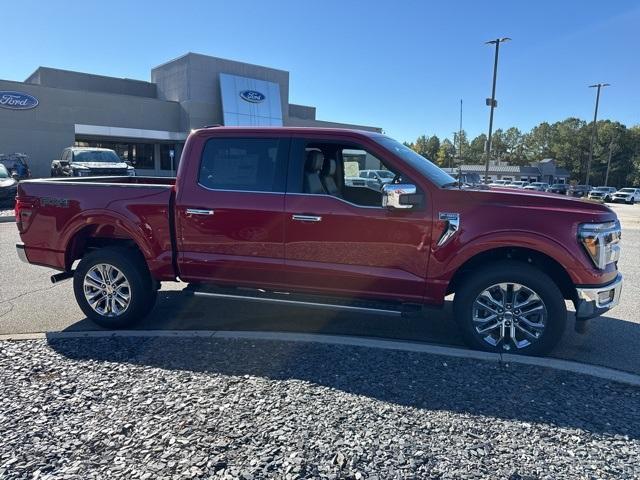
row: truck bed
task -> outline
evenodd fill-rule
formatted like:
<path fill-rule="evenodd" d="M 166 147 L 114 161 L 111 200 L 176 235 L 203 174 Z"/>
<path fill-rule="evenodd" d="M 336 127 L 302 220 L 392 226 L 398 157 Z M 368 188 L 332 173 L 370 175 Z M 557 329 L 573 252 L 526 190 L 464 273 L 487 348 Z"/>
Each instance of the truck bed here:
<path fill-rule="evenodd" d="M 61 270 L 70 270 L 76 254 L 88 244 L 108 241 L 133 242 L 138 245 L 151 270 L 158 279 L 173 279 L 173 208 L 175 178 L 163 177 L 80 177 L 32 180 L 20 182 L 16 202 L 17 224 L 26 247 L 24 253 L 30 262 Z"/>
<path fill-rule="evenodd" d="M 133 186 L 171 186 L 175 185 L 176 177 L 156 177 L 134 176 L 90 176 L 88 177 L 75 177 L 49 178 L 29 180 L 28 183 L 41 184 L 85 184 L 113 186 L 115 184 L 122 186 L 124 185 Z"/>

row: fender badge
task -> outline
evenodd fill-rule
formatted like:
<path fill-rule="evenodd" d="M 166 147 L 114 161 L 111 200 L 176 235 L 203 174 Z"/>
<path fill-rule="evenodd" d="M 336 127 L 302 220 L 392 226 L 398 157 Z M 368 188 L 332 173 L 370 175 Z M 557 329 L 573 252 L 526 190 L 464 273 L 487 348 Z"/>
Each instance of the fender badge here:
<path fill-rule="evenodd" d="M 439 212 L 439 220 L 447 222 L 446 226 L 437 243 L 437 246 L 440 247 L 444 245 L 447 241 L 453 237 L 455 233 L 459 230 L 460 226 L 460 213 L 443 212 Z"/>

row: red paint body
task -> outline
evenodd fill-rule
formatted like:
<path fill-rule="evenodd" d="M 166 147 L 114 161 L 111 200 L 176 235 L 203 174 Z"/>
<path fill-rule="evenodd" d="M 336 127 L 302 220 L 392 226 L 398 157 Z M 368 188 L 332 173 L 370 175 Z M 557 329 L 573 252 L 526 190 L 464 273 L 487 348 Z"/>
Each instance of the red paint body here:
<path fill-rule="evenodd" d="M 576 240 L 579 223 L 613 221 L 617 216 L 605 206 L 551 194 L 523 191 L 438 188 L 372 139 L 367 132 L 332 129 L 275 128 L 214 128 L 195 131 L 186 143 L 176 180 L 136 177 L 103 179 L 33 180 L 19 183 L 17 210 L 21 235 L 29 262 L 68 271 L 88 241 L 131 240 L 142 251 L 153 277 L 161 282 L 179 278 L 188 282 L 205 282 L 436 304 L 442 303 L 456 271 L 475 256 L 501 247 L 520 247 L 539 252 L 559 263 L 575 285 L 600 285 L 613 281 L 617 273 L 614 264 L 598 271 Z M 213 137 L 281 137 L 356 142 L 390 165 L 406 171 L 424 194 L 424 209 L 403 211 L 358 206 L 335 197 L 288 192 L 270 193 L 208 190 L 197 183 L 201 153 L 206 140 Z M 438 212 L 459 212 L 461 225 L 459 232 L 441 248 L 436 245 L 444 226 L 438 219 Z M 294 222 L 292 214 L 311 214 L 323 217 L 320 223 Z M 209 216 L 186 215 L 187 208 L 212 209 L 216 214 Z"/>

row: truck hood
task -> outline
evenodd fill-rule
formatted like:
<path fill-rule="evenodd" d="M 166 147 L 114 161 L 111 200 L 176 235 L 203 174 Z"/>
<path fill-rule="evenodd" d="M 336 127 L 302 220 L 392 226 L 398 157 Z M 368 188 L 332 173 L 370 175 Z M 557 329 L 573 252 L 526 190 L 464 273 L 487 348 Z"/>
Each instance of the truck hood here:
<path fill-rule="evenodd" d="M 451 197 L 452 203 L 457 204 L 462 211 L 472 211 L 478 208 L 489 208 L 494 215 L 526 216 L 514 223 L 527 223 L 527 217 L 537 217 L 544 216 L 550 223 L 555 218 L 564 222 L 572 220 L 576 222 L 601 222 L 614 220 L 618 217 L 612 210 L 603 204 L 552 193 L 521 190 L 499 189 L 482 190 L 478 189 L 448 191 L 455 199 Z"/>
<path fill-rule="evenodd" d="M 74 168 L 86 168 L 94 170 L 103 169 L 127 169 L 128 165 L 123 162 L 112 163 L 106 162 L 73 162 L 71 166 Z"/>

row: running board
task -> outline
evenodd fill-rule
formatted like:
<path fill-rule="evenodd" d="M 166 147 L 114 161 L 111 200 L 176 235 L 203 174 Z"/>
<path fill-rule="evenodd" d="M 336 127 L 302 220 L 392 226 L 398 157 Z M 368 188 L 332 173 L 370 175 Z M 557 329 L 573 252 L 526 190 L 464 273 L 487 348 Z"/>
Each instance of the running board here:
<path fill-rule="evenodd" d="M 352 301 L 334 298 L 324 299 L 320 297 L 313 299 L 306 295 L 301 299 L 292 294 L 284 292 L 276 292 L 272 294 L 259 290 L 256 295 L 248 295 L 240 293 L 223 291 L 204 291 L 188 288 L 185 290 L 198 297 L 248 301 L 256 303 L 268 303 L 280 305 L 295 306 L 310 308 L 334 310 L 400 317 L 419 311 L 421 306 L 412 304 L 386 304 L 382 302 L 360 301 L 361 300 Z M 293 298 L 280 298 L 287 295 Z"/>

